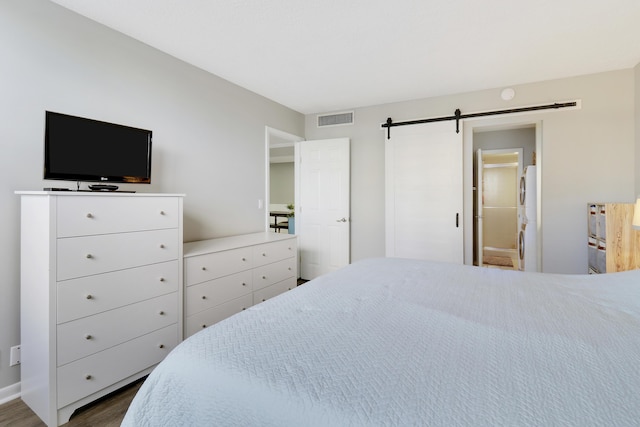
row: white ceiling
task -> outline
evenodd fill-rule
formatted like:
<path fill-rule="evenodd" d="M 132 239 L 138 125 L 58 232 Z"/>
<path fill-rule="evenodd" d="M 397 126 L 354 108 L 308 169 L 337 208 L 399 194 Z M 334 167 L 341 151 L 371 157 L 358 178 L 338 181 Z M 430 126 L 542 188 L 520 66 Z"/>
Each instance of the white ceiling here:
<path fill-rule="evenodd" d="M 640 62 L 640 0 L 392 0 L 77 0 L 52 0 L 52 1 L 165 52 L 302 113 L 332 112 L 358 107 L 486 89 L 633 67 Z"/>

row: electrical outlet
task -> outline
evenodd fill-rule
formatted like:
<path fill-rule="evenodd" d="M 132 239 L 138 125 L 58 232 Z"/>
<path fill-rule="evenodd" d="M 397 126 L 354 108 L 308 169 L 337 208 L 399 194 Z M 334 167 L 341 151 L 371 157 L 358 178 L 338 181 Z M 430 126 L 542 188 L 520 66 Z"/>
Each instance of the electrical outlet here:
<path fill-rule="evenodd" d="M 10 365 L 8 366 L 13 366 L 21 364 L 20 359 L 20 350 L 21 348 L 19 344 L 18 346 L 14 346 L 10 348 Z"/>

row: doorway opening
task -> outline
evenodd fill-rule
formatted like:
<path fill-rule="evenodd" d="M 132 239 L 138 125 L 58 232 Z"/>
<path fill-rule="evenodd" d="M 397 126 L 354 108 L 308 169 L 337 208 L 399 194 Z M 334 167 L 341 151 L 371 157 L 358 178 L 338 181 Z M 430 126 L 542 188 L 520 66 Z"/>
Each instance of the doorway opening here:
<path fill-rule="evenodd" d="M 265 135 L 266 163 L 265 167 L 266 173 L 265 181 L 266 185 L 265 192 L 265 230 L 278 233 L 289 233 L 290 215 L 293 211 L 289 207 L 295 205 L 298 183 L 295 150 L 296 143 L 304 140 L 304 138 L 272 128 L 266 126 Z M 295 230 L 292 223 L 291 232 L 293 235 Z"/>
<path fill-rule="evenodd" d="M 288 217 L 287 221 L 295 220 L 295 227 L 294 233 L 297 237 L 298 265 L 298 277 L 306 280 L 347 265 L 350 261 L 350 142 L 348 138 L 308 141 L 301 137 L 271 128 L 266 127 L 265 136 L 265 206 L 260 199 L 259 204 L 265 211 L 265 232 L 278 232 L 277 227 L 271 227 L 273 221 L 278 221 L 274 216 L 275 209 L 286 209 L 285 213 L 292 213 L 287 207 L 290 203 L 291 194 L 289 189 L 284 199 L 280 199 L 272 188 L 272 181 L 281 180 L 274 175 L 282 171 L 271 173 L 271 163 L 293 163 L 294 216 Z M 290 165 L 283 174 L 287 176 L 286 180 L 291 181 Z M 289 182 L 286 187 L 291 188 Z"/>
<path fill-rule="evenodd" d="M 522 174 L 522 168 L 523 148 L 514 148 L 504 149 L 477 150 L 475 167 L 474 182 L 476 203 L 474 203 L 474 239 L 475 243 L 474 254 L 474 265 L 504 269 L 519 269 L 518 244 L 518 188 L 519 178 Z"/>
<path fill-rule="evenodd" d="M 465 264 L 482 265 L 510 269 L 521 269 L 518 250 L 518 235 L 520 224 L 518 196 L 520 178 L 525 167 L 536 164 L 542 147 L 541 134 L 541 122 L 516 120 L 509 118 L 495 120 L 484 120 L 465 124 L 465 155 L 469 166 L 465 172 L 465 179 L 472 191 L 465 191 L 465 204 L 468 208 L 465 214 Z M 486 158 L 488 167 L 481 170 L 488 173 L 486 179 L 478 178 L 479 151 L 489 154 Z M 509 158 L 508 153 L 521 152 L 518 157 Z M 540 200 L 541 188 L 539 184 L 536 199 Z M 539 235 L 541 222 L 537 221 L 536 230 Z M 533 249 L 540 254 L 541 245 Z M 538 257 L 538 271 L 540 271 L 540 257 Z M 482 189 L 487 192 L 482 195 Z"/>

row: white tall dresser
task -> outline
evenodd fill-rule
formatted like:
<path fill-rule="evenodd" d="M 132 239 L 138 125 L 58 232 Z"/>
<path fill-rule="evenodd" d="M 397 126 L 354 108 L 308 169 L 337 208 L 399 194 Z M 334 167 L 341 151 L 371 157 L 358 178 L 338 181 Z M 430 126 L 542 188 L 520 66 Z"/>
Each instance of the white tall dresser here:
<path fill-rule="evenodd" d="M 17 192 L 21 197 L 21 396 L 25 403 L 49 426 L 64 424 L 76 409 L 149 373 L 182 338 L 182 288 L 183 196 L 174 194 L 70 192 Z"/>

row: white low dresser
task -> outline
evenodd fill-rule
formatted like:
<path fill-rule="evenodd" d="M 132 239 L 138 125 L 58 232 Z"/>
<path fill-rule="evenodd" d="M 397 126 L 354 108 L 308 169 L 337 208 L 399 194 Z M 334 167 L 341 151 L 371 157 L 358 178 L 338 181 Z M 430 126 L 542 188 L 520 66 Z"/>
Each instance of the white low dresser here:
<path fill-rule="evenodd" d="M 149 373 L 182 339 L 182 285 L 183 195 L 136 193 L 58 192 L 17 192 L 21 197 L 21 398 L 49 427 L 66 423 L 74 410 Z"/>
<path fill-rule="evenodd" d="M 288 290 L 295 288 L 297 284 L 297 251 L 295 235 L 266 232 L 256 233 L 192 242 L 184 244 L 185 300 L 185 338 L 211 325 L 251 306 L 257 304 Z"/>

